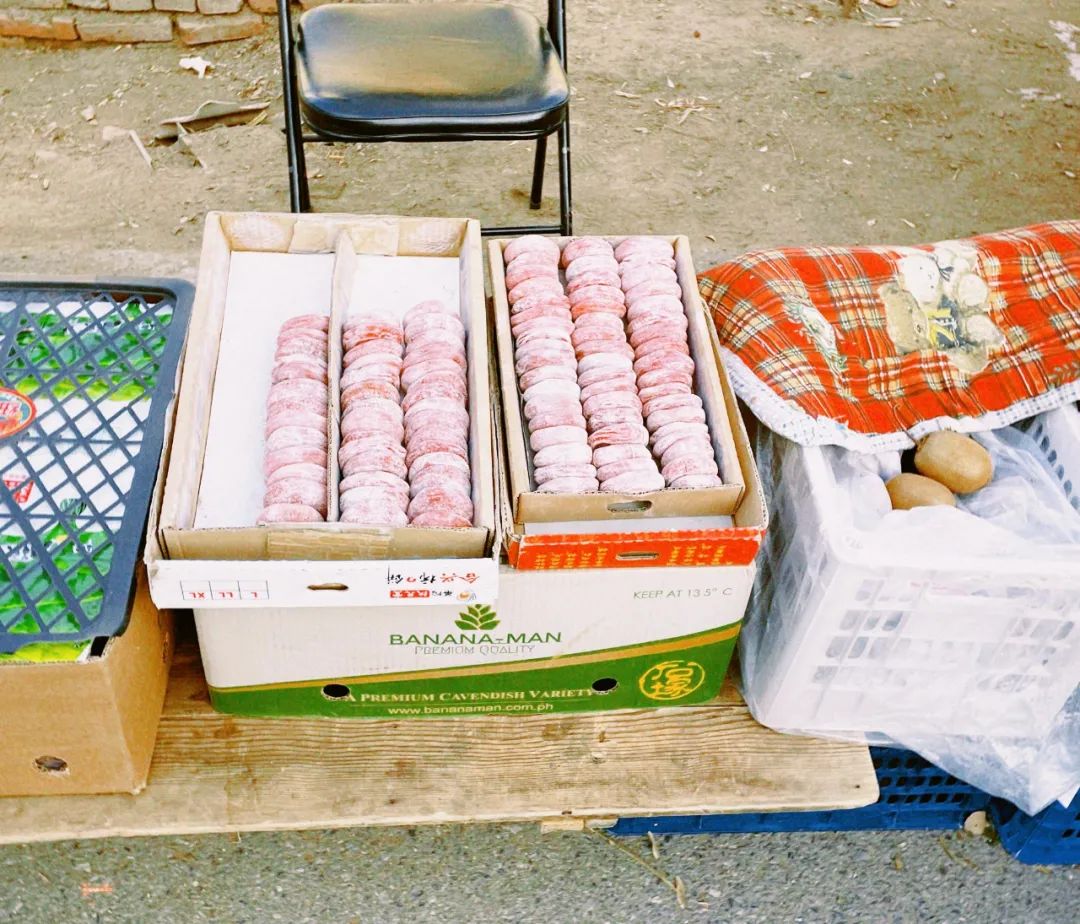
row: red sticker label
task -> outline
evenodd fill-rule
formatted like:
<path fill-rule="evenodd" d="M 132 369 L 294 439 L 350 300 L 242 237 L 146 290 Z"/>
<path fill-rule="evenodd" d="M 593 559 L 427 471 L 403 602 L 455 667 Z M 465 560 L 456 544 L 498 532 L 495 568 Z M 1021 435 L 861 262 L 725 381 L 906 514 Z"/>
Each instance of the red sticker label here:
<path fill-rule="evenodd" d="M 5 473 L 2 479 L 4 486 L 11 492 L 15 502 L 24 506 L 31 497 L 34 483 L 25 472 L 21 470 Z"/>
<path fill-rule="evenodd" d="M 36 408 L 34 404 L 29 398 L 14 390 L 0 386 L 0 440 L 4 439 L 18 433 L 27 427 L 36 418 Z"/>

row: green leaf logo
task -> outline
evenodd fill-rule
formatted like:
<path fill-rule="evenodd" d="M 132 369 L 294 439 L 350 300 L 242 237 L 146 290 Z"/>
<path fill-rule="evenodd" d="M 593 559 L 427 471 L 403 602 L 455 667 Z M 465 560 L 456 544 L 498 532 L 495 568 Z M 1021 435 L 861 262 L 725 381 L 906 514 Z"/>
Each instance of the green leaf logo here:
<path fill-rule="evenodd" d="M 487 631 L 495 628 L 500 624 L 495 612 L 489 605 L 471 605 L 461 612 L 455 621 L 455 625 L 459 628 L 466 631 Z"/>

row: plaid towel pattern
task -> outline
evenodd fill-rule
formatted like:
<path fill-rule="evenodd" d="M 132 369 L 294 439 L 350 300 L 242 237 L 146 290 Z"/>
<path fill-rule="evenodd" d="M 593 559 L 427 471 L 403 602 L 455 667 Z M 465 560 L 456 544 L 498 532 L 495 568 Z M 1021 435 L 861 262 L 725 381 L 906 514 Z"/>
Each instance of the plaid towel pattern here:
<path fill-rule="evenodd" d="M 905 447 L 927 432 L 945 427 L 969 432 L 1003 426 L 1080 397 L 1080 223 L 1051 223 L 919 247 L 804 248 L 755 251 L 707 271 L 699 279 L 701 292 L 714 319 L 725 362 L 738 394 L 768 427 L 802 444 L 837 444 L 866 452 Z"/>

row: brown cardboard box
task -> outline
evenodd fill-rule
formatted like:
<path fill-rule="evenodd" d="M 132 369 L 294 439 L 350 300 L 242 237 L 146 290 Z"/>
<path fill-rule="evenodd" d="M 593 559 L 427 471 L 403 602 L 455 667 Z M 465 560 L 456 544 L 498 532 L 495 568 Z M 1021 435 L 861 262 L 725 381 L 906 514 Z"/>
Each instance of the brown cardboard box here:
<path fill-rule="evenodd" d="M 173 653 L 173 625 L 171 613 L 158 611 L 150 600 L 145 571 L 141 564 L 127 631 L 109 640 L 100 654 L 92 655 L 87 662 L 0 664 L 0 794 L 4 796 L 139 792 L 146 783 Z"/>
<path fill-rule="evenodd" d="M 344 561 L 406 559 L 483 558 L 490 554 L 495 523 L 488 345 L 479 224 L 473 220 L 320 214 L 211 213 L 207 214 L 198 283 L 176 420 L 176 437 L 167 478 L 158 539 L 165 559 L 207 561 Z M 350 310 L 349 298 L 358 257 L 434 257 L 454 259 L 462 320 L 469 334 L 467 345 L 469 360 L 470 446 L 475 516 L 473 526 L 459 529 L 418 528 L 366 528 L 338 522 L 260 526 L 201 527 L 197 523 L 200 500 L 207 479 L 209 434 L 224 352 L 221 347 L 234 253 L 255 252 L 292 256 L 333 255 L 331 318 L 335 333 Z M 337 379 L 340 367 L 340 345 L 332 337 L 328 504 L 332 520 L 337 513 Z M 261 454 L 258 476 L 237 481 L 261 484 Z M 246 443 L 228 447 L 238 453 L 251 449 Z M 253 385 L 252 394 L 261 394 L 262 383 Z"/>
<path fill-rule="evenodd" d="M 717 356 L 715 330 L 699 298 L 689 242 L 685 236 L 664 237 L 673 245 L 688 327 L 688 344 L 696 365 L 694 389 L 703 402 L 720 465 L 723 485 L 709 489 L 668 489 L 630 496 L 596 493 L 573 495 L 547 494 L 533 490 L 526 431 L 516 376 L 502 253 L 509 240 L 492 240 L 487 244 L 502 392 L 502 435 L 506 466 L 501 500 L 504 537 L 510 565 L 521 570 L 589 568 L 746 565 L 753 561 L 767 526 L 767 514 L 747 437 L 728 378 Z M 607 237 L 614 246 L 623 237 Z M 560 246 L 570 239 L 558 238 Z"/>
<path fill-rule="evenodd" d="M 633 495 L 618 495 L 598 493 L 570 495 L 549 494 L 533 490 L 525 428 L 514 366 L 514 354 L 502 253 L 509 240 L 489 241 L 489 258 L 505 422 L 511 489 L 515 523 L 623 520 L 732 514 L 738 506 L 745 487 L 739 465 L 705 312 L 697 292 L 696 278 L 687 237 L 664 238 L 674 246 L 677 276 L 683 291 L 684 308 L 688 321 L 687 340 L 696 365 L 694 390 L 703 402 L 721 468 L 722 486 L 706 489 L 668 489 Z M 556 238 L 562 247 L 570 238 Z M 621 237 L 609 237 L 614 246 Z"/>

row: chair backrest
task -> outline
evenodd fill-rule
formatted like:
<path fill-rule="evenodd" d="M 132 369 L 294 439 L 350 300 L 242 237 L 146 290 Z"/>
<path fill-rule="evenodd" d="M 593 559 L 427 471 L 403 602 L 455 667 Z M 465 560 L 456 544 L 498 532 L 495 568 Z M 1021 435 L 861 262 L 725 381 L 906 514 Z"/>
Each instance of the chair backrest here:
<path fill-rule="evenodd" d="M 287 86 L 295 86 L 294 46 L 295 42 L 291 21 L 291 0 L 277 0 L 280 47 L 283 65 L 283 79 Z M 547 0 L 547 30 L 558 54 L 564 70 L 567 71 L 565 0 Z"/>

